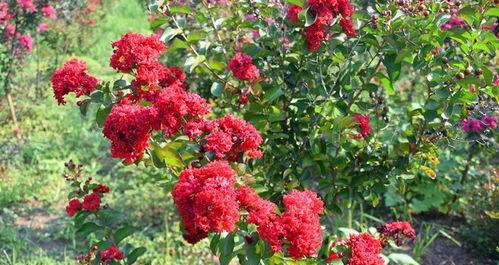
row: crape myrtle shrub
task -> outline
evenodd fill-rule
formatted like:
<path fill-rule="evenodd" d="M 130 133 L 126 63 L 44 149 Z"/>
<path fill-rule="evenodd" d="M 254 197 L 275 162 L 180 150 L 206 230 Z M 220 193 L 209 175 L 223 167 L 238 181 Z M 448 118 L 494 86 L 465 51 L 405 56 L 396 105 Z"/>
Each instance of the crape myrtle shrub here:
<path fill-rule="evenodd" d="M 162 168 L 173 185 L 172 195 L 183 225 L 185 241 L 194 244 L 209 236 L 212 250 L 224 265 L 235 257 L 243 264 L 282 263 L 294 259 L 304 263 L 383 264 L 382 247 L 415 238 L 415 232 L 407 222 L 395 222 L 361 233 L 336 233 L 343 211 L 348 212 L 348 223 L 351 228 L 353 212 L 357 205 L 378 205 L 388 186 L 395 186 L 404 197 L 417 193 L 408 185 L 416 181 L 429 184 L 437 182 L 438 156 L 455 144 L 488 147 L 495 145 L 496 119 L 494 107 L 480 108 L 484 104 L 494 106 L 497 95 L 497 77 L 493 67 L 497 43 L 496 19 L 498 9 L 493 1 L 470 1 L 464 4 L 459 1 L 403 1 L 356 5 L 347 1 L 283 1 L 161 1 L 150 6 L 153 35 L 143 35 L 131 32 L 112 43 L 111 67 L 124 75 L 114 82 L 99 81 L 88 73 L 86 63 L 76 58 L 67 62 L 52 76 L 54 94 L 58 104 L 66 104 L 66 95 L 72 93 L 77 97 L 80 110 L 85 115 L 90 104 L 99 105 L 95 120 L 111 143 L 111 155 L 127 164 L 140 164 Z M 69 178 L 76 190 L 68 196 L 68 214 L 74 217 L 77 228 L 82 234 L 95 233 L 90 251 L 79 259 L 84 263 L 118 262 L 126 258 L 129 265 L 146 250 L 119 243 L 134 230 L 112 226 L 108 221 L 119 215 L 101 202 L 105 192 L 88 181 Z"/>
<path fill-rule="evenodd" d="M 54 1 L 42 0 L 0 0 L 0 64 L 0 95 L 8 92 L 11 79 L 15 76 L 15 72 L 20 65 L 22 65 L 24 59 L 33 49 L 33 37 L 37 31 L 42 32 L 46 30 L 46 24 L 44 20 L 56 19 L 57 14 L 53 5 Z"/>

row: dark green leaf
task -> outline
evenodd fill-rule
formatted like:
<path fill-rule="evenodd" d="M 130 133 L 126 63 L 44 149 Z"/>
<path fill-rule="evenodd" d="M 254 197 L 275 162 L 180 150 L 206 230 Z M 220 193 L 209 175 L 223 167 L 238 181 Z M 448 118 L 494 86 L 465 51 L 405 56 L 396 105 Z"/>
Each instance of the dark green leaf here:
<path fill-rule="evenodd" d="M 139 257 L 143 255 L 146 251 L 146 248 L 144 247 L 139 247 L 135 249 L 128 254 L 127 259 L 127 264 L 130 265 L 134 264 Z"/>
<path fill-rule="evenodd" d="M 131 226 L 126 226 L 119 229 L 115 232 L 113 236 L 113 240 L 115 244 L 119 244 L 122 240 L 134 233 L 137 230 Z"/>

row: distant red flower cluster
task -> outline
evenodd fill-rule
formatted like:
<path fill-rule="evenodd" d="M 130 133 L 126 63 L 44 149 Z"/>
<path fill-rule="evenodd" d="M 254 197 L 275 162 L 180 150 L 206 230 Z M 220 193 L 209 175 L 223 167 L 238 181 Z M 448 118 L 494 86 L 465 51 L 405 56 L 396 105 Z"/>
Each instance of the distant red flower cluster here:
<path fill-rule="evenodd" d="M 467 118 L 461 121 L 460 125 L 462 130 L 465 132 L 470 133 L 480 133 L 488 128 L 493 129 L 497 128 L 497 123 L 498 119 L 497 116 L 493 115 L 484 115 L 479 119 L 471 118 Z"/>
<path fill-rule="evenodd" d="M 356 34 L 355 30 L 351 21 L 351 17 L 354 11 L 352 6 L 348 0 L 309 0 L 310 13 L 317 18 L 313 24 L 305 28 L 305 31 L 307 46 L 310 51 L 315 51 L 320 49 L 322 41 L 329 38 L 328 29 L 335 17 L 341 15 L 340 25 L 347 36 L 352 37 Z"/>
<path fill-rule="evenodd" d="M 96 188 L 94 188 L 92 192 L 84 196 L 82 202 L 77 198 L 71 199 L 66 207 L 66 211 L 69 216 L 72 217 L 77 213 L 83 210 L 91 212 L 92 211 L 96 211 L 100 209 L 101 199 L 104 193 L 109 193 L 109 188 L 103 184 L 99 184 Z"/>
<path fill-rule="evenodd" d="M 123 255 L 117 246 L 112 246 L 107 249 L 102 251 L 101 250 L 100 256 L 101 254 L 101 260 L 104 262 L 114 260 L 119 260 L 123 259 Z"/>
<path fill-rule="evenodd" d="M 251 57 L 245 53 L 239 52 L 231 59 L 227 67 L 232 72 L 235 77 L 241 80 L 248 81 L 256 81 L 259 77 L 259 72 L 258 68 L 254 65 Z"/>
<path fill-rule="evenodd" d="M 346 258 L 349 265 L 383 265 L 384 262 L 380 255 L 383 246 L 386 245 L 389 240 L 393 240 L 398 246 L 402 245 L 404 240 L 414 240 L 416 236 L 414 230 L 408 222 L 395 221 L 391 223 L 385 224 L 378 228 L 379 239 L 368 233 L 352 234 L 347 240 L 339 239 L 332 244 L 330 254 L 326 261 L 331 262 L 338 259 Z M 337 246 L 341 246 L 339 250 L 333 250 Z"/>
<path fill-rule="evenodd" d="M 371 128 L 370 121 L 369 117 L 364 115 L 358 114 L 353 114 L 352 116 L 355 118 L 357 123 L 360 130 L 360 133 L 354 135 L 355 138 L 365 138 L 370 134 L 372 130 Z"/>
<path fill-rule="evenodd" d="M 79 97 L 83 95 L 88 95 L 96 88 L 97 84 L 97 79 L 91 76 L 86 73 L 87 69 L 86 63 L 77 59 L 71 59 L 65 63 L 63 67 L 57 70 L 53 75 L 51 79 L 54 95 L 58 102 L 58 104 L 65 104 L 64 96 L 72 92 L 76 94 L 76 97 Z"/>
<path fill-rule="evenodd" d="M 414 240 L 416 237 L 415 231 L 410 224 L 411 223 L 405 222 L 397 221 L 391 223 L 385 224 L 378 228 L 378 232 L 382 235 L 381 236 L 384 243 L 390 239 L 394 240 L 397 246 L 402 246 L 405 239 L 410 240 Z"/>

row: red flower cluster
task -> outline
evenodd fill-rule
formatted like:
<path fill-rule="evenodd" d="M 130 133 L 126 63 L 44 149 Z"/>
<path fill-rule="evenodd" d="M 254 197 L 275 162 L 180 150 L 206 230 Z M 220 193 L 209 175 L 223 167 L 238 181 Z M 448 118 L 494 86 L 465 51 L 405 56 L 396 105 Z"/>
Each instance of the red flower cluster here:
<path fill-rule="evenodd" d="M 101 260 L 105 262 L 108 261 L 115 260 L 119 260 L 123 259 L 123 254 L 122 254 L 117 246 L 112 246 L 105 250 L 101 251 L 100 256 L 101 256 Z"/>
<path fill-rule="evenodd" d="M 255 224 L 257 227 L 257 231 L 261 239 L 266 241 L 274 252 L 281 251 L 284 238 L 284 229 L 282 225 L 281 218 L 277 214 L 277 206 L 271 202 L 263 199 L 257 194 L 255 190 L 245 185 L 244 185 L 237 188 L 237 197 L 240 203 L 241 207 L 245 208 L 249 213 L 247 219 L 248 223 Z"/>
<path fill-rule="evenodd" d="M 344 254 L 341 252 L 337 252 L 333 249 L 337 246 L 341 246 L 346 245 L 346 241 L 341 238 L 338 239 L 340 240 L 335 241 L 331 246 L 331 250 L 330 254 L 326 260 L 327 262 L 331 262 L 335 260 L 340 259 L 342 258 Z"/>
<path fill-rule="evenodd" d="M 497 120 L 498 120 L 497 116 L 491 115 L 484 115 L 479 119 L 469 118 L 462 120 L 460 124 L 461 128 L 464 132 L 471 133 L 479 133 L 483 131 L 488 128 L 494 129 L 497 128 Z"/>
<path fill-rule="evenodd" d="M 313 192 L 307 189 L 303 191 L 292 190 L 290 193 L 283 197 L 283 203 L 286 209 L 282 216 L 282 222 L 284 229 L 286 238 L 289 242 L 289 246 L 287 250 L 292 258 L 299 258 L 314 255 L 320 247 L 322 243 L 322 229 L 320 223 L 320 219 L 319 215 L 323 213 L 323 201 Z"/>
<path fill-rule="evenodd" d="M 87 69 L 86 63 L 77 59 L 72 59 L 65 63 L 63 67 L 55 71 L 51 79 L 54 93 L 55 97 L 59 104 L 65 104 L 64 96 L 72 92 L 76 93 L 76 97 L 79 97 L 83 95 L 88 95 L 96 88 L 97 84 L 97 79 L 91 76 L 86 73 Z"/>
<path fill-rule="evenodd" d="M 288 8 L 287 14 L 287 18 L 291 21 L 293 22 L 297 22 L 298 20 L 298 15 L 302 10 L 303 8 L 299 6 L 295 5 L 290 5 Z"/>
<path fill-rule="evenodd" d="M 82 209 L 82 205 L 80 201 L 76 198 L 72 198 L 74 199 L 71 199 L 66 207 L 66 211 L 69 216 L 72 217 Z"/>
<path fill-rule="evenodd" d="M 79 199 L 75 198 L 71 199 L 66 207 L 66 211 L 69 216 L 72 217 L 77 213 L 82 210 L 91 211 L 96 211 L 100 208 L 101 198 L 104 193 L 109 193 L 109 188 L 103 184 L 99 184 L 96 188 L 94 188 L 92 193 L 88 194 L 83 197 L 83 203 L 81 203 Z"/>
<path fill-rule="evenodd" d="M 203 117 L 211 111 L 211 108 L 203 98 L 196 94 L 185 91 L 179 84 L 173 84 L 159 91 L 153 101 L 153 106 L 157 113 L 157 118 L 154 129 L 164 129 L 166 135 L 170 135 L 183 129 L 186 134 L 191 137 L 199 136 L 201 132 L 198 128 L 204 123 Z"/>
<path fill-rule="evenodd" d="M 286 209 L 281 216 L 277 215 L 277 206 L 273 203 L 263 199 L 258 196 L 255 191 L 247 186 L 242 186 L 237 189 L 238 199 L 242 207 L 245 207 L 249 213 L 247 220 L 250 223 L 257 225 L 257 230 L 261 238 L 268 242 L 274 252 L 282 250 L 284 239 L 289 243 L 287 250 L 292 257 L 297 259 L 302 257 L 315 255 L 322 242 L 322 230 L 319 216 L 323 211 L 323 202 L 316 194 L 309 190 L 300 191 L 294 190 L 282 198 Z"/>
<path fill-rule="evenodd" d="M 355 30 L 350 19 L 353 14 L 353 8 L 349 1 L 350 0 L 309 0 L 309 5 L 312 15 L 316 16 L 315 22 L 310 26 L 305 29 L 307 46 L 310 51 L 314 51 L 319 49 L 322 41 L 328 38 L 327 30 L 336 16 L 341 15 L 340 25 L 348 36 L 351 37 L 355 35 Z"/>
<path fill-rule="evenodd" d="M 239 52 L 232 58 L 226 68 L 231 71 L 235 77 L 241 80 L 248 81 L 256 81 L 259 77 L 259 72 L 258 68 L 254 65 L 251 57 L 245 53 Z"/>
<path fill-rule="evenodd" d="M 405 222 L 397 221 L 391 223 L 385 224 L 378 228 L 378 231 L 381 235 L 383 242 L 386 243 L 389 239 L 393 239 L 397 246 L 403 245 L 404 239 L 410 240 L 414 240 L 416 236 L 415 231 L 410 224 L 411 223 Z"/>
<path fill-rule="evenodd" d="M 162 52 L 166 49 L 166 45 L 162 42 L 159 39 L 157 35 L 146 36 L 135 33 L 127 33 L 119 40 L 112 43 L 114 50 L 112 57 L 111 55 L 110 65 L 115 69 L 124 72 L 130 72 L 141 65 L 157 62 Z"/>
<path fill-rule="evenodd" d="M 352 116 L 356 119 L 360 130 L 360 133 L 354 135 L 355 138 L 359 138 L 358 139 L 367 137 L 371 132 L 372 131 L 369 117 L 359 114 L 353 114 Z"/>
<path fill-rule="evenodd" d="M 237 118 L 229 114 L 229 115 L 206 123 L 205 130 L 211 132 L 205 136 L 205 143 L 203 147 L 205 151 L 214 151 L 216 159 L 226 159 L 230 161 L 236 161 L 240 154 L 247 153 L 248 156 L 252 158 L 258 158 L 262 156 L 262 152 L 258 149 L 263 140 L 262 139 L 258 131 L 248 122 Z"/>
<path fill-rule="evenodd" d="M 104 124 L 103 129 L 103 135 L 111 141 L 111 152 L 113 157 L 124 159 L 124 163 L 132 163 L 142 156 L 143 152 L 148 146 L 148 142 L 154 121 L 157 119 L 153 108 L 148 107 L 144 107 L 133 105 L 118 104 L 113 107 Z"/>
<path fill-rule="evenodd" d="M 182 220 L 183 225 L 187 233 L 183 237 L 190 243 L 195 243 L 206 237 L 210 230 L 212 230 L 218 233 L 224 231 L 233 231 L 239 218 L 239 205 L 236 199 L 236 193 L 234 186 L 236 180 L 234 172 L 227 162 L 221 161 L 214 161 L 200 168 L 189 168 L 182 171 L 179 177 L 179 181 L 175 185 L 172 192 L 173 198 Z"/>
<path fill-rule="evenodd" d="M 349 265 L 383 265 L 384 261 L 379 255 L 382 249 L 381 242 L 369 234 L 367 233 L 363 233 L 356 235 L 351 235 L 347 242 L 350 249 L 350 256 L 348 262 Z"/>

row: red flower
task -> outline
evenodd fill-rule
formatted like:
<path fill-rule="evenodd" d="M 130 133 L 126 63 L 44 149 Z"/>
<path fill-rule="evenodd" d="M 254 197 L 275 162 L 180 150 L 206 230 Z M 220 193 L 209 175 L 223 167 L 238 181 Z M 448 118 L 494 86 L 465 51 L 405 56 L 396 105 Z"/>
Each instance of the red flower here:
<path fill-rule="evenodd" d="M 112 43 L 114 50 L 112 57 L 111 55 L 110 65 L 115 69 L 124 72 L 130 72 L 141 64 L 148 64 L 157 61 L 161 54 L 166 49 L 166 45 L 159 40 L 158 36 L 155 35 L 147 36 L 135 33 L 126 33 L 121 39 Z"/>
<path fill-rule="evenodd" d="M 341 14 L 340 25 L 346 33 L 350 37 L 355 35 L 355 30 L 349 18 L 353 15 L 353 8 L 348 0 L 309 0 L 310 11 L 316 18 L 315 22 L 310 26 L 305 29 L 307 46 L 310 51 L 320 50 L 321 42 L 329 37 L 326 33 L 327 29 L 331 24 L 334 18 Z"/>
<path fill-rule="evenodd" d="M 104 261 L 119 260 L 123 259 L 123 254 L 122 254 L 117 246 L 112 246 L 105 250 L 101 251 L 100 256 L 101 256 L 101 260 Z"/>
<path fill-rule="evenodd" d="M 69 216 L 72 217 L 82 209 L 82 205 L 78 199 L 76 198 L 72 198 L 74 199 L 71 199 L 66 207 L 66 211 Z"/>
<path fill-rule="evenodd" d="M 379 255 L 381 251 L 381 242 L 365 232 L 357 235 L 351 235 L 346 244 L 350 247 L 350 257 L 348 261 L 348 265 L 383 265 L 384 261 Z"/>
<path fill-rule="evenodd" d="M 82 61 L 76 59 L 72 59 L 65 63 L 63 67 L 55 71 L 51 79 L 54 93 L 55 97 L 59 104 L 65 104 L 64 96 L 72 92 L 76 93 L 76 97 L 79 97 L 83 95 L 88 95 L 96 88 L 97 84 L 97 79 L 91 76 L 86 73 L 87 67 L 86 63 Z"/>
<path fill-rule="evenodd" d="M 295 5 L 290 5 L 288 8 L 287 17 L 290 21 L 295 22 L 299 21 L 298 20 L 298 15 L 302 10 L 303 8 L 299 6 Z"/>
<path fill-rule="evenodd" d="M 497 128 L 497 123 L 498 119 L 497 116 L 493 115 L 483 115 L 481 119 L 481 122 L 485 125 L 483 126 L 489 127 L 493 129 Z"/>
<path fill-rule="evenodd" d="M 389 239 L 393 239 L 398 247 L 399 246 L 403 245 L 404 239 L 413 240 L 416 238 L 415 231 L 410 224 L 411 223 L 398 221 L 382 225 L 378 230 L 378 231 L 385 242 Z"/>
<path fill-rule="evenodd" d="M 271 202 L 263 199 L 257 194 L 255 190 L 246 185 L 244 185 L 237 188 L 237 197 L 240 203 L 240 205 L 248 210 L 249 214 L 247 218 L 248 223 L 255 224 L 257 227 L 257 231 L 260 237 L 270 245 L 273 252 L 281 251 L 284 237 L 284 229 L 282 225 L 281 219 L 277 214 L 277 206 Z"/>
<path fill-rule="evenodd" d="M 207 164 L 200 168 L 188 168 L 182 171 L 179 177 L 179 180 L 173 189 L 172 194 L 176 206 L 181 217 L 183 226 L 186 231 L 184 237 L 188 242 L 193 244 L 204 238 L 212 230 L 218 233 L 224 231 L 232 231 L 236 228 L 235 225 L 239 218 L 239 205 L 236 199 L 236 194 L 234 186 L 236 180 L 234 172 L 227 162 L 220 161 L 216 161 Z"/>
<path fill-rule="evenodd" d="M 87 195 L 85 195 L 83 201 L 83 209 L 87 210 L 88 211 L 97 211 L 100 207 L 101 198 L 100 197 L 97 193 L 92 193 Z"/>
<path fill-rule="evenodd" d="M 286 209 L 282 215 L 282 222 L 284 229 L 285 236 L 289 243 L 287 250 L 291 257 L 298 259 L 307 256 L 315 255 L 322 244 L 322 229 L 320 223 L 320 219 L 319 215 L 323 213 L 323 202 L 315 193 L 306 189 L 302 191 L 293 190 L 288 194 L 283 197 L 283 203 Z"/>
<path fill-rule="evenodd" d="M 326 35 L 326 27 L 317 23 L 315 23 L 310 26 L 306 28 L 305 27 L 306 41 L 308 50 L 313 51 L 319 50 L 321 46 L 322 41 L 325 39 Z"/>
<path fill-rule="evenodd" d="M 340 25 L 345 33 L 348 37 L 352 37 L 356 35 L 356 32 L 354 27 L 352 23 L 349 19 L 343 18 L 340 21 Z"/>
<path fill-rule="evenodd" d="M 103 135 L 111 141 L 111 153 L 113 157 L 123 159 L 125 163 L 132 163 L 142 156 L 143 152 L 147 148 L 153 121 L 154 121 L 156 116 L 154 110 L 149 107 L 144 107 L 133 105 L 118 104 L 113 107 L 104 124 L 103 129 Z"/>
<path fill-rule="evenodd" d="M 248 81 L 256 81 L 259 77 L 259 72 L 258 68 L 254 65 L 251 57 L 241 52 L 239 52 L 232 58 L 227 67 L 228 70 L 232 71 L 233 75 L 237 78 L 241 80 Z"/>
<path fill-rule="evenodd" d="M 371 132 L 372 131 L 371 128 L 370 121 L 369 117 L 359 114 L 353 114 L 352 116 L 356 119 L 360 130 L 360 133 L 359 133 L 353 136 L 356 138 L 364 138 L 368 136 Z"/>
<path fill-rule="evenodd" d="M 206 130 L 210 132 L 205 138 L 205 143 L 203 147 L 205 151 L 214 151 L 216 159 L 226 159 L 230 161 L 236 161 L 241 154 L 247 152 L 248 156 L 254 158 L 259 158 L 262 154 L 258 149 L 263 140 L 262 139 L 258 131 L 249 123 L 243 120 L 236 118 L 229 114 L 225 117 L 214 120 L 210 122 L 206 125 Z"/>
<path fill-rule="evenodd" d="M 464 132 L 469 132 L 478 133 L 482 131 L 483 129 L 483 124 L 480 120 L 472 118 L 469 118 L 462 120 L 460 124 L 461 128 Z"/>
<path fill-rule="evenodd" d="M 153 106 L 157 113 L 157 119 L 154 125 L 154 129 L 164 129 L 165 134 L 170 135 L 181 130 L 185 124 L 193 125 L 193 122 L 201 121 L 203 117 L 211 111 L 211 108 L 203 98 L 196 94 L 185 91 L 177 82 L 168 87 L 160 90 L 153 102 Z M 196 132 L 192 130 L 187 130 L 191 133 Z"/>
<path fill-rule="evenodd" d="M 106 186 L 102 184 L 100 184 L 92 190 L 94 191 L 92 192 L 97 193 L 109 193 L 110 190 L 109 187 Z"/>

